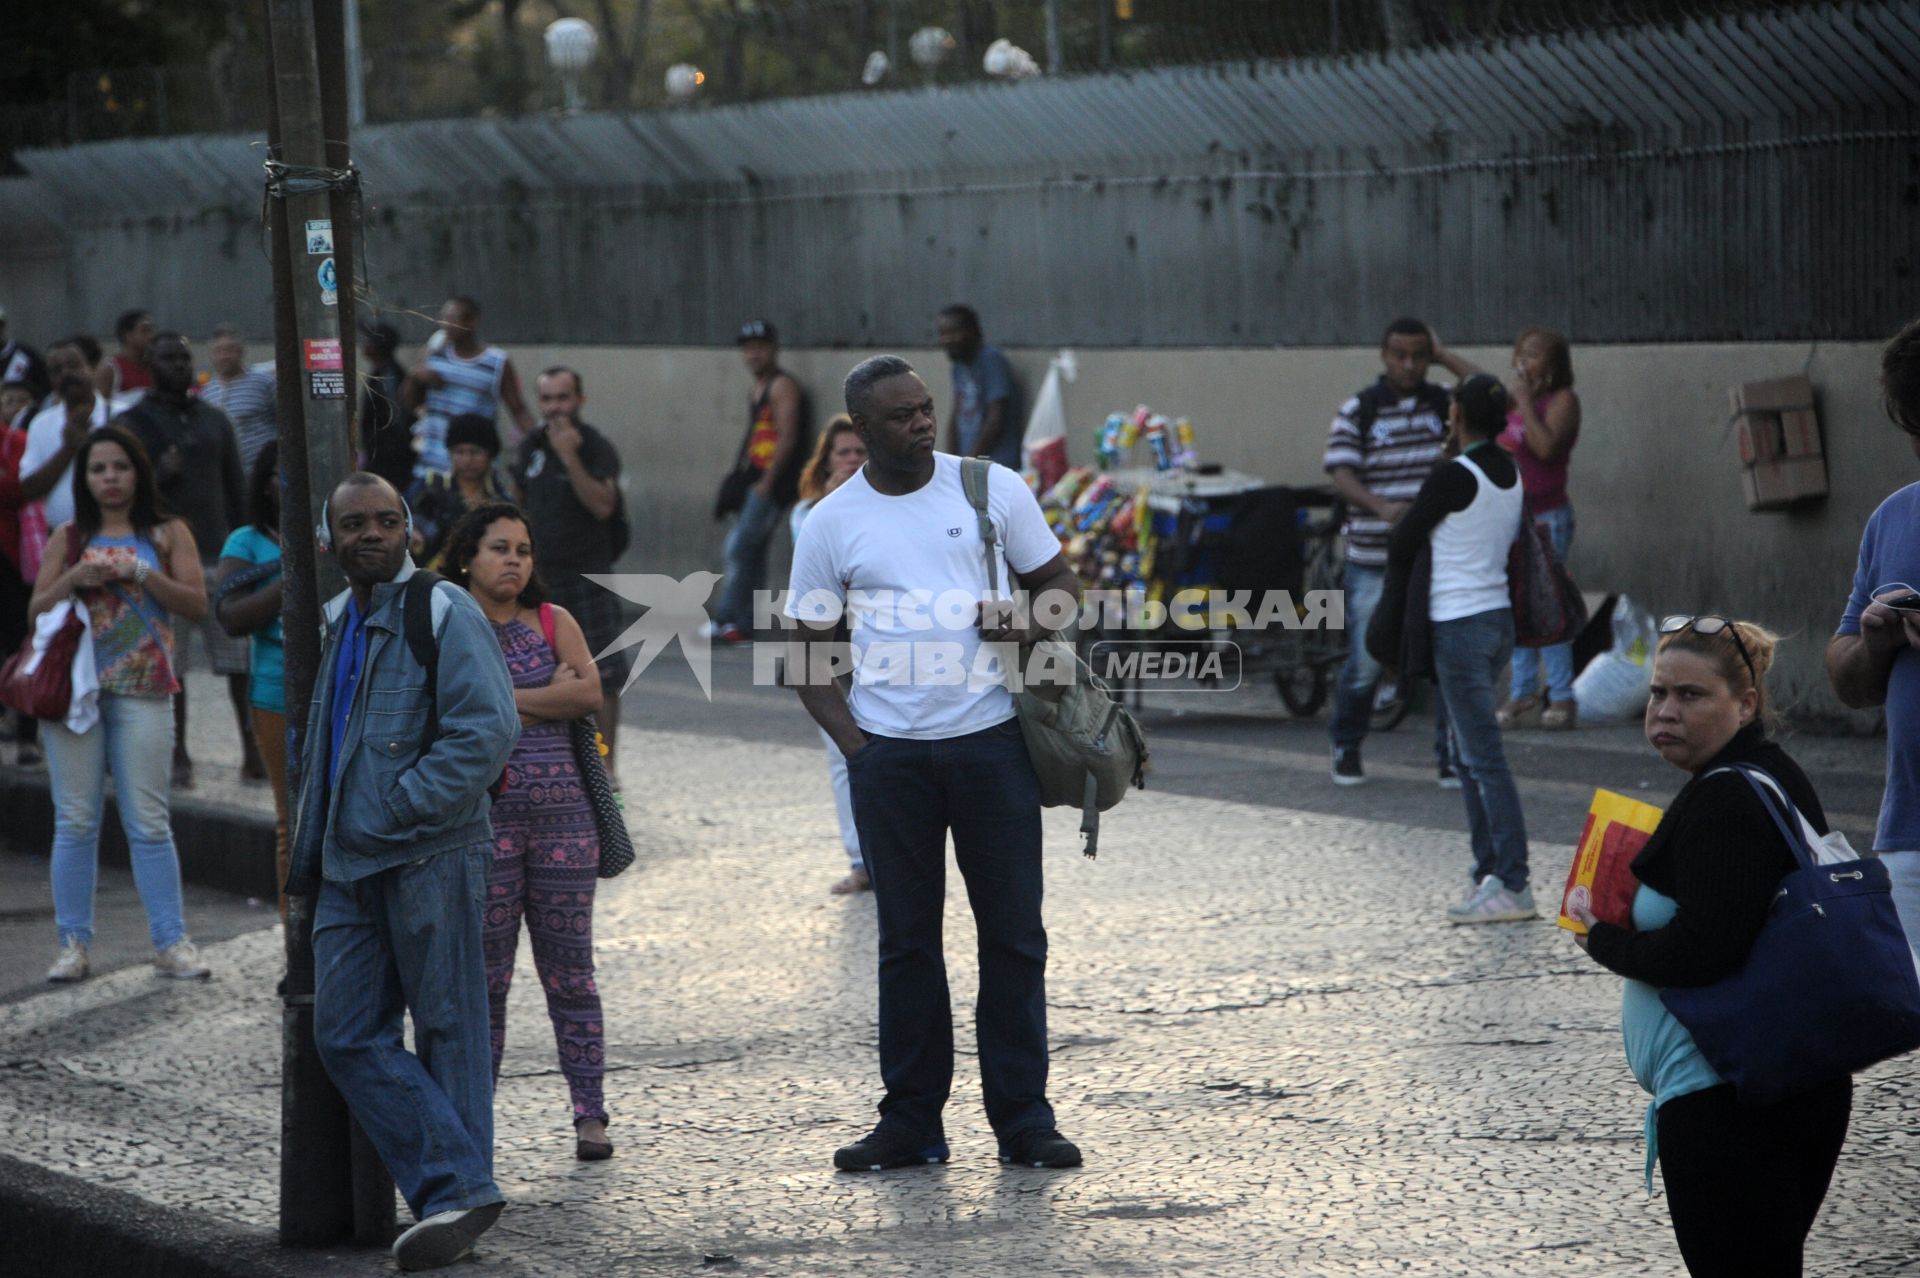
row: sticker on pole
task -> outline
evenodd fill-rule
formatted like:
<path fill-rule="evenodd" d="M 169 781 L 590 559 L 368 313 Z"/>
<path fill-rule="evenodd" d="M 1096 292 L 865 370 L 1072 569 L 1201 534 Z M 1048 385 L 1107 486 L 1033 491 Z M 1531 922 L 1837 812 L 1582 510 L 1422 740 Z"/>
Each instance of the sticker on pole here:
<path fill-rule="evenodd" d="M 347 398 L 342 347 L 339 339 L 310 338 L 303 341 L 303 365 L 308 374 L 309 398 L 316 400 L 334 400 Z"/>
<path fill-rule="evenodd" d="M 303 367 L 309 371 L 344 371 L 344 366 L 342 347 L 340 339 L 310 338 L 304 340 Z"/>
<path fill-rule="evenodd" d="M 330 219 L 319 219 L 305 222 L 307 253 L 314 256 L 327 256 L 334 253 L 333 225 Z"/>
<path fill-rule="evenodd" d="M 337 304 L 338 297 L 337 288 L 337 274 L 334 257 L 328 256 L 320 265 L 317 272 L 317 277 L 321 292 L 321 300 L 324 305 L 333 306 Z"/>

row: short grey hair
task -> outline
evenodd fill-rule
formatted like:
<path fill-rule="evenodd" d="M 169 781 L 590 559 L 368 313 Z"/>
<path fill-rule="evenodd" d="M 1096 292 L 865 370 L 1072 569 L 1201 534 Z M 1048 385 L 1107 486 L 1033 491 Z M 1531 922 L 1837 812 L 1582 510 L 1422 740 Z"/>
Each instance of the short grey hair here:
<path fill-rule="evenodd" d="M 846 407 L 850 416 L 863 417 L 872 388 L 880 381 L 915 372 L 913 366 L 900 357 L 893 355 L 876 355 L 857 364 L 846 377 L 843 390 Z"/>

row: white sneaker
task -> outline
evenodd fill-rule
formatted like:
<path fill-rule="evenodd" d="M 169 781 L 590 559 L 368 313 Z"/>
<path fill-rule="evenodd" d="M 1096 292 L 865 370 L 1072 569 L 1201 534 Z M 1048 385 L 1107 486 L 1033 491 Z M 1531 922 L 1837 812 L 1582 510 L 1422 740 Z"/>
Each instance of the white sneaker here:
<path fill-rule="evenodd" d="M 710 619 L 701 623 L 698 629 L 699 636 L 706 639 L 712 639 L 717 635 L 718 625 Z"/>
<path fill-rule="evenodd" d="M 90 974 L 90 964 L 86 946 L 70 938 L 63 942 L 58 957 L 46 974 L 46 981 L 60 983 L 73 983 L 84 979 Z"/>
<path fill-rule="evenodd" d="M 1448 921 L 1453 924 L 1474 924 L 1518 921 L 1538 917 L 1538 912 L 1529 887 L 1516 892 L 1509 890 L 1495 876 L 1485 877 L 1471 898 L 1447 910 Z"/>
<path fill-rule="evenodd" d="M 168 978 L 188 980 L 208 979 L 211 970 L 200 961 L 197 949 L 191 940 L 183 939 L 157 953 L 153 961 L 157 974 Z"/>
<path fill-rule="evenodd" d="M 400 1269 L 407 1272 L 451 1265 L 467 1255 L 476 1239 L 495 1223 L 505 1204 L 497 1202 L 470 1209 L 440 1212 L 426 1218 L 405 1231 L 393 1244 L 392 1254 Z"/>

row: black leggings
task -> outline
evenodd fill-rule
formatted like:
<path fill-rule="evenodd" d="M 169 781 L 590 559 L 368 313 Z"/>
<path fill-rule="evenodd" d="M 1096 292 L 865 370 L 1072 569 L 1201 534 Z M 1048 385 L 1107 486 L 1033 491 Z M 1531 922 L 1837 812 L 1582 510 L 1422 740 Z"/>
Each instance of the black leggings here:
<path fill-rule="evenodd" d="M 1851 1103 L 1850 1078 L 1770 1106 L 1740 1105 L 1730 1084 L 1672 1099 L 1658 1109 L 1659 1160 L 1676 1238 L 1689 1273 L 1696 1278 L 1724 1275 L 1745 1278 L 1797 1278 L 1802 1272 L 1802 1248 L 1826 1193 L 1848 1127 Z"/>

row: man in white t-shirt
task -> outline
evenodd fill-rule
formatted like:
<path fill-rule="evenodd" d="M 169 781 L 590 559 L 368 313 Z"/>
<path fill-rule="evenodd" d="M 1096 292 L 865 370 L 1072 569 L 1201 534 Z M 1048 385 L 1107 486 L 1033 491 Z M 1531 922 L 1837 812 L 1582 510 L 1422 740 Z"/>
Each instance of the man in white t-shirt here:
<path fill-rule="evenodd" d="M 847 409 L 870 454 L 865 467 L 813 507 L 796 544 L 786 613 L 799 624 L 789 666 L 806 709 L 846 756 L 857 829 L 874 891 L 879 923 L 879 1056 L 885 1093 L 874 1132 L 834 1154 L 836 1168 L 873 1171 L 948 1160 L 942 1112 L 951 1090 L 954 1035 L 940 930 L 945 897 L 945 844 L 950 830 L 978 932 L 980 975 L 976 1026 L 984 1099 L 1003 1162 L 1036 1167 L 1078 1166 L 1081 1152 L 1058 1132 L 1046 1092 L 1048 1062 L 1039 790 L 1006 681 L 1021 648 L 1049 633 L 1033 619 L 983 605 L 988 578 L 978 520 L 962 488 L 960 459 L 935 453 L 934 399 L 909 364 L 880 355 L 857 365 L 845 382 Z M 1079 586 L 1035 500 L 1017 474 L 996 465 L 990 471 L 988 504 L 1006 580 L 1035 600 L 1034 615 L 1070 615 Z M 851 629 L 852 691 L 843 695 L 828 657 L 843 615 Z"/>
<path fill-rule="evenodd" d="M 49 530 L 73 519 L 72 459 L 88 431 L 106 425 L 120 406 L 94 389 L 95 368 L 81 344 L 69 338 L 50 346 L 44 355 L 53 389 L 49 404 L 36 413 L 27 425 L 28 441 L 21 460 L 21 475 L 45 478 L 41 473 L 59 464 L 57 475 L 46 488 L 35 482 L 23 482 L 23 490 L 28 497 L 44 496 L 45 526 Z"/>

